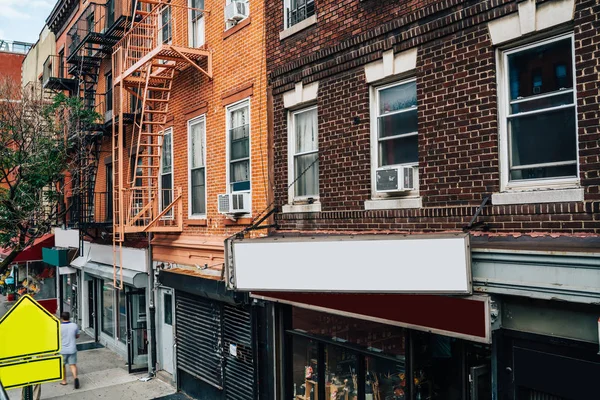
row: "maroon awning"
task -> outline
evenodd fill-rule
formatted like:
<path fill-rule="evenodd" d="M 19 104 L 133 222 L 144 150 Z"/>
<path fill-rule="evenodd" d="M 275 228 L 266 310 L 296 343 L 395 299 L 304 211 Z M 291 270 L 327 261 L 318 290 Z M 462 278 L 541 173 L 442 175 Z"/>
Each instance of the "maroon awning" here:
<path fill-rule="evenodd" d="M 490 305 L 488 296 L 453 297 L 429 295 L 380 294 L 320 293 L 268 292 L 252 292 L 251 296 L 256 298 L 283 303 L 319 311 L 378 322 L 446 335 L 484 343 L 491 343 Z"/>
<path fill-rule="evenodd" d="M 42 248 L 47 247 L 45 248 L 53 247 L 55 243 L 54 234 L 49 233 L 35 240 L 33 244 L 24 249 L 12 262 L 42 261 Z M 0 248 L 0 258 L 5 258 L 11 253 L 12 249 L 4 248 Z"/>

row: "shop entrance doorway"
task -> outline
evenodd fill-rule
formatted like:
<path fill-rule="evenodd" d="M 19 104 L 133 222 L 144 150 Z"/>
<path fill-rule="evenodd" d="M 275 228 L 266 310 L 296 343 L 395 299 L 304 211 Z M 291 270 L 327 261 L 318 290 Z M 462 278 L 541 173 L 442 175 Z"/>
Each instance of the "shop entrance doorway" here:
<path fill-rule="evenodd" d="M 160 288 L 158 292 L 159 296 L 158 331 L 159 329 L 159 364 L 162 369 L 172 375 L 174 374 L 174 344 L 173 321 L 174 310 L 173 293 L 172 289 Z"/>
<path fill-rule="evenodd" d="M 145 290 L 133 290 L 126 293 L 127 315 L 127 340 L 128 362 L 129 373 L 147 370 L 148 366 L 148 347 L 147 326 Z"/>

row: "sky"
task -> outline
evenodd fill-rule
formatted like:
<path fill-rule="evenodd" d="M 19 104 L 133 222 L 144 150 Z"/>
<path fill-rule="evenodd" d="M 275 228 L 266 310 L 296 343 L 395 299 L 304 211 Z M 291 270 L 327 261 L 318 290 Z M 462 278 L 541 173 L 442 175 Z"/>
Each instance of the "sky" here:
<path fill-rule="evenodd" d="M 35 43 L 38 39 L 46 19 L 50 13 L 56 1 L 57 0 L 0 0 L 0 39 Z"/>

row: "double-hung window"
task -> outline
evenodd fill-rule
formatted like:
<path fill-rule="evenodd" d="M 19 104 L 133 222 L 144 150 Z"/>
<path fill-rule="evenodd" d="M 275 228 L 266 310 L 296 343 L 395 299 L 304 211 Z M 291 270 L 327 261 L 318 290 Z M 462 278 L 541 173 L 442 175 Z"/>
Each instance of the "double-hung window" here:
<path fill-rule="evenodd" d="M 375 128 L 373 133 L 376 143 L 374 147 L 374 154 L 375 180 L 382 169 L 402 166 L 416 168 L 418 164 L 418 124 L 417 101 L 416 80 L 412 79 L 404 82 L 379 87 L 374 89 L 375 101 L 373 108 L 374 117 L 372 121 Z"/>
<path fill-rule="evenodd" d="M 292 200 L 301 200 L 311 198 L 318 198 L 319 194 L 319 168 L 317 107 L 311 107 L 289 113 L 289 152 L 290 156 L 289 163 L 289 177 Z"/>
<path fill-rule="evenodd" d="M 158 29 L 159 42 L 166 44 L 172 42 L 172 14 L 170 5 L 165 5 L 159 12 L 159 31 Z"/>
<path fill-rule="evenodd" d="M 501 104 L 501 142 L 503 158 L 503 187 L 514 187 L 547 185 L 555 181 L 576 180 L 578 175 L 576 104 L 575 82 L 573 65 L 573 35 L 565 35 L 502 52 L 502 77 L 504 81 Z"/>
<path fill-rule="evenodd" d="M 163 210 L 171 204 L 173 199 L 173 181 L 172 158 L 172 127 L 165 130 L 163 137 L 160 176 L 160 198 L 161 210 Z M 167 216 L 172 215 L 171 209 L 167 214 Z"/>
<path fill-rule="evenodd" d="M 190 37 L 191 47 L 197 48 L 205 44 L 205 29 L 204 14 L 205 0 L 189 0 L 190 12 Z"/>
<path fill-rule="evenodd" d="M 227 108 L 228 150 L 229 174 L 229 192 L 251 191 L 250 170 L 250 109 L 248 99 Z"/>
<path fill-rule="evenodd" d="M 315 5 L 314 0 L 284 0 L 284 7 L 285 29 L 289 28 L 298 23 L 314 15 L 315 13 Z"/>
<path fill-rule="evenodd" d="M 206 175 L 205 158 L 206 154 L 205 143 L 205 122 L 204 117 L 200 117 L 188 122 L 189 150 L 189 205 L 190 203 L 189 213 L 190 217 L 202 217 L 206 215 Z"/>

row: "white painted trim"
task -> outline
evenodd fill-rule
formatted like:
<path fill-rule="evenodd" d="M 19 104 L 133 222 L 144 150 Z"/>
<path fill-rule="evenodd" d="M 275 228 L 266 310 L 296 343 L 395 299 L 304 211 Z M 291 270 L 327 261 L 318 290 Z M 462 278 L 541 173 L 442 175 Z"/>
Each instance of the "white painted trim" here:
<path fill-rule="evenodd" d="M 188 150 L 188 219 L 206 219 L 206 209 L 208 204 L 207 199 L 207 173 L 206 150 L 206 114 L 201 115 L 187 121 Z M 202 214 L 192 214 L 192 194 L 191 169 L 193 156 L 192 155 L 192 149 L 191 126 L 197 123 L 204 123 L 203 140 L 204 144 L 203 148 L 204 152 L 203 159 L 204 157 L 205 201 L 205 212 Z"/>
<path fill-rule="evenodd" d="M 319 81 L 305 85 L 301 82 L 296 83 L 294 89 L 284 93 L 283 96 L 284 104 L 284 108 L 291 109 L 302 105 L 306 103 L 315 102 L 317 99 L 318 95 Z"/>
<path fill-rule="evenodd" d="M 315 14 L 303 20 L 290 27 L 285 29 L 279 33 L 279 40 L 283 40 L 309 27 L 317 23 L 317 15 Z M 284 14 L 285 16 L 285 11 Z M 285 20 L 284 23 L 285 25 Z"/>
<path fill-rule="evenodd" d="M 318 203 L 319 193 L 313 196 L 305 197 L 296 197 L 293 182 L 295 181 L 294 158 L 295 128 L 294 115 L 312 110 L 316 110 L 317 114 L 317 155 L 319 151 L 318 145 L 319 141 L 318 120 L 318 110 L 317 105 L 305 108 L 288 112 L 288 191 L 288 203 L 293 206 L 296 201 L 307 201 L 308 198 L 311 198 L 319 204 L 319 212 L 320 210 L 320 203 Z M 312 211 L 294 211 L 297 212 L 314 212 Z M 318 185 L 317 190 L 319 187 L 319 179 L 317 180 Z M 300 206 L 304 206 L 301 204 L 298 205 Z M 303 209 L 302 207 L 298 209 Z"/>
<path fill-rule="evenodd" d="M 290 204 L 282 206 L 282 213 L 304 213 L 317 212 L 321 212 L 321 202 L 316 202 L 311 204 Z"/>
<path fill-rule="evenodd" d="M 385 51 L 381 60 L 375 61 L 365 65 L 365 74 L 367 83 L 372 83 L 396 75 L 400 75 L 415 70 L 416 68 L 418 50 L 417 48 L 413 48 L 394 55 L 393 50 Z"/>
<path fill-rule="evenodd" d="M 248 109 L 249 139 L 249 161 L 250 197 L 250 205 L 249 209 L 252 210 L 252 138 L 251 101 L 250 97 L 248 97 L 239 101 L 226 106 L 226 147 L 225 151 L 226 155 L 226 189 L 225 193 L 232 193 L 230 186 L 230 137 L 229 133 L 231 121 L 230 118 L 230 113 L 247 105 Z M 252 212 L 238 217 L 245 218 L 252 216 Z M 242 191 L 237 193 L 243 193 Z"/>
<path fill-rule="evenodd" d="M 523 204 L 550 203 L 571 202 L 582 202 L 584 199 L 584 192 L 583 188 L 574 188 L 570 189 L 548 190 L 495 193 L 492 196 L 492 205 Z"/>
<path fill-rule="evenodd" d="M 417 197 L 400 198 L 388 199 L 373 199 L 365 201 L 365 210 L 377 210 L 400 209 L 409 209 L 422 208 L 422 197 Z"/>
<path fill-rule="evenodd" d="M 489 22 L 488 28 L 493 45 L 498 45 L 534 32 L 544 30 L 573 20 L 575 3 L 574 0 L 553 0 L 537 5 L 535 0 L 528 0 L 518 4 L 518 12 L 510 14 L 506 16 Z"/>
<path fill-rule="evenodd" d="M 397 193 L 390 193 L 378 192 L 376 186 L 376 172 L 379 167 L 378 162 L 379 159 L 378 154 L 378 126 L 379 104 L 379 97 L 378 92 L 383 89 L 408 83 L 417 80 L 413 77 L 408 79 L 397 81 L 390 84 L 370 87 L 370 128 L 371 132 L 370 145 L 371 167 L 371 196 L 373 200 L 380 199 L 384 199 L 408 197 L 419 197 L 419 172 L 417 167 L 416 170 L 416 175 L 417 189 L 400 195 Z M 408 164 L 401 164 L 408 166 L 418 166 L 418 164 L 410 163 Z"/>
<path fill-rule="evenodd" d="M 579 154 L 577 107 L 574 37 L 573 33 L 570 33 L 546 39 L 526 44 L 526 45 L 502 51 L 498 50 L 496 59 L 496 63 L 498 70 L 497 77 L 498 97 L 498 117 L 499 139 L 501 191 L 504 192 L 517 190 L 570 189 L 579 186 L 579 171 L 580 167 L 578 158 L 576 159 L 577 163 L 577 177 L 560 177 L 549 179 L 510 181 L 509 160 L 509 149 L 507 116 L 510 114 L 509 101 L 510 86 L 507 67 L 508 65 L 508 56 L 514 53 L 532 48 L 549 43 L 570 38 L 572 49 L 573 97 L 575 120 L 575 130 L 574 134 L 576 139 L 576 154 Z"/>

